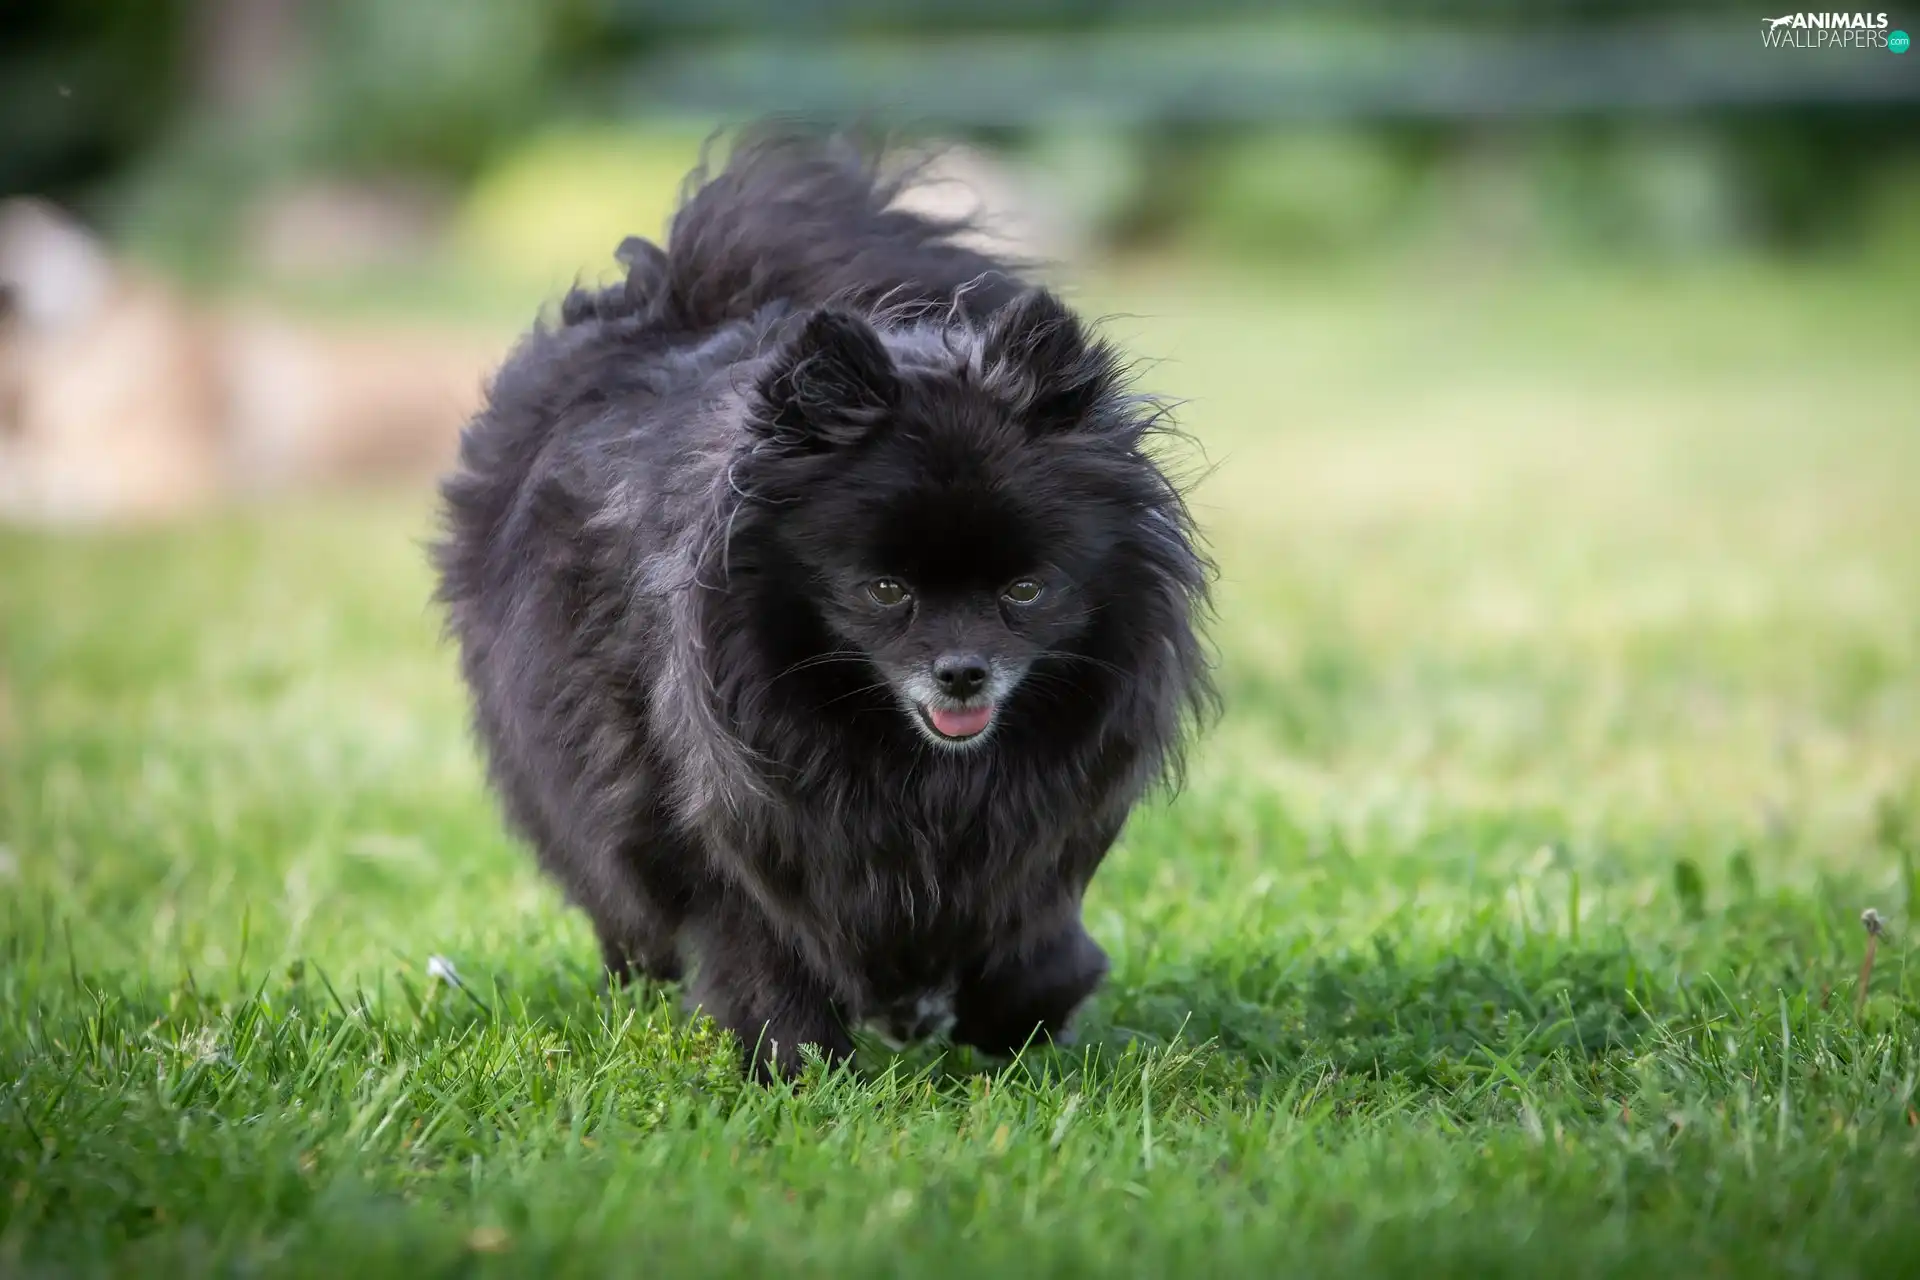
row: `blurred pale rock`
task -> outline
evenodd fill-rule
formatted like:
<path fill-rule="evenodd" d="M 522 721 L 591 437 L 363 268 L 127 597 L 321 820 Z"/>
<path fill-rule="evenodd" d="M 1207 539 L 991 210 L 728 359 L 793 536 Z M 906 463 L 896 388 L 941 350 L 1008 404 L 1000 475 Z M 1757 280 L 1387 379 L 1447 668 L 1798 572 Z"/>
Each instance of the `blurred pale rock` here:
<path fill-rule="evenodd" d="M 0 521 L 59 526 L 175 517 L 219 501 L 329 483 L 405 480 L 422 483 L 451 460 L 460 427 L 478 404 L 484 381 L 505 344 L 462 334 L 415 331 L 331 331 L 258 312 L 202 309 L 157 279 L 119 262 L 81 225 L 43 201 L 0 202 Z"/>
<path fill-rule="evenodd" d="M 210 337 L 202 323 L 165 290 L 121 271 L 89 233 L 46 203 L 15 200 L 0 207 L 0 517 L 35 523 L 63 523 L 164 514 L 204 503 L 219 489 L 221 404 Z"/>
<path fill-rule="evenodd" d="M 314 182 L 277 191 L 263 198 L 250 212 L 246 232 L 248 256 L 271 273 L 288 276 L 323 276 L 339 272 L 408 265 L 437 250 L 453 211 L 448 195 L 425 183 L 395 180 L 380 183 Z"/>
<path fill-rule="evenodd" d="M 916 182 L 895 203 L 899 207 L 939 218 L 968 218 L 979 228 L 968 240 L 989 253 L 1032 261 L 1057 261 L 1074 256 L 1080 246 L 1067 218 L 1049 214 L 1047 203 L 1038 198 L 1037 184 L 1018 168 L 976 148 L 956 145 L 934 148 Z"/>

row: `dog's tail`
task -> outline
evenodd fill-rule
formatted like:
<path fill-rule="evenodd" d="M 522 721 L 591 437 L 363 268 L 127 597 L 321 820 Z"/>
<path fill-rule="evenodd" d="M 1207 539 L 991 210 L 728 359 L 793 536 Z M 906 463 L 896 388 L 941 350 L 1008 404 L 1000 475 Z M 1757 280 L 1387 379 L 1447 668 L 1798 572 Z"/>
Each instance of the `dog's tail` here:
<path fill-rule="evenodd" d="M 700 332 L 751 316 L 776 303 L 804 307 L 831 301 L 912 309 L 946 308 L 961 296 L 976 315 L 992 311 L 1020 291 L 1022 264 L 991 256 L 964 243 L 979 228 L 967 218 L 936 218 L 896 206 L 900 196 L 919 176 L 919 169 L 845 138 L 782 125 L 759 125 L 741 134 L 717 173 L 704 164 L 690 175 L 664 249 L 636 237 L 624 242 L 617 255 L 629 272 L 624 282 L 603 290 L 575 289 L 562 306 L 565 323 L 636 315 L 650 326 Z"/>

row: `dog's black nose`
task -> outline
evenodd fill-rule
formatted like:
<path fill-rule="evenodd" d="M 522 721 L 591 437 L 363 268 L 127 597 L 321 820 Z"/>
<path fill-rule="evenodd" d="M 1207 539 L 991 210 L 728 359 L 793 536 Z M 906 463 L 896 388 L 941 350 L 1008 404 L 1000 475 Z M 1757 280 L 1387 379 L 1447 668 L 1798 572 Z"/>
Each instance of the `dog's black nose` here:
<path fill-rule="evenodd" d="M 979 693 L 987 683 L 989 671 L 986 661 L 978 655 L 966 654 L 945 654 L 934 662 L 933 673 L 944 695 L 957 699 L 968 699 Z"/>

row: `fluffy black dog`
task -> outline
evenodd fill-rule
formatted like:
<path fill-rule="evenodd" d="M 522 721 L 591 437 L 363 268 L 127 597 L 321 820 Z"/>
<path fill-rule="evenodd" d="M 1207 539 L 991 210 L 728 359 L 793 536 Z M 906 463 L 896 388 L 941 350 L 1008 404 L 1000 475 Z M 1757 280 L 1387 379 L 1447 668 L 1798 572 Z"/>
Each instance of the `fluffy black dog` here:
<path fill-rule="evenodd" d="M 628 240 L 624 284 L 568 296 L 558 326 L 537 325 L 504 365 L 444 487 L 446 531 L 436 555 L 483 742 L 508 815 L 596 927 L 611 971 L 674 980 L 690 965 L 690 999 L 743 1039 L 756 1074 L 792 1074 L 806 1045 L 841 1059 L 863 1019 L 906 1039 L 941 1029 L 982 1050 L 1011 1054 L 1037 1035 L 1059 1037 L 1108 966 L 1081 924 L 1081 895 L 1138 797 L 1176 765 L 1184 722 L 1211 698 L 1197 627 L 1209 576 L 1180 493 L 1142 447 L 1161 415 L 1127 388 L 1123 364 L 1052 296 L 957 239 L 963 228 L 892 208 L 902 180 L 842 141 L 762 129 L 742 137 L 717 175 L 696 174 L 664 248 Z"/>

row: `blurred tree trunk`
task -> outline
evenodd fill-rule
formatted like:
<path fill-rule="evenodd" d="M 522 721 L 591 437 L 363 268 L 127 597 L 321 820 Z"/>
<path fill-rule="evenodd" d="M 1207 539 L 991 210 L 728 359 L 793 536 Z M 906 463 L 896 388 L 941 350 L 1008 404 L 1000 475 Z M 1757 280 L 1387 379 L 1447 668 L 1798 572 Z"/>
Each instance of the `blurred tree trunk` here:
<path fill-rule="evenodd" d="M 205 105 L 224 111 L 244 111 L 263 106 L 292 73 L 300 57 L 304 0 L 196 0 L 192 35 L 191 64 L 197 98 Z"/>

